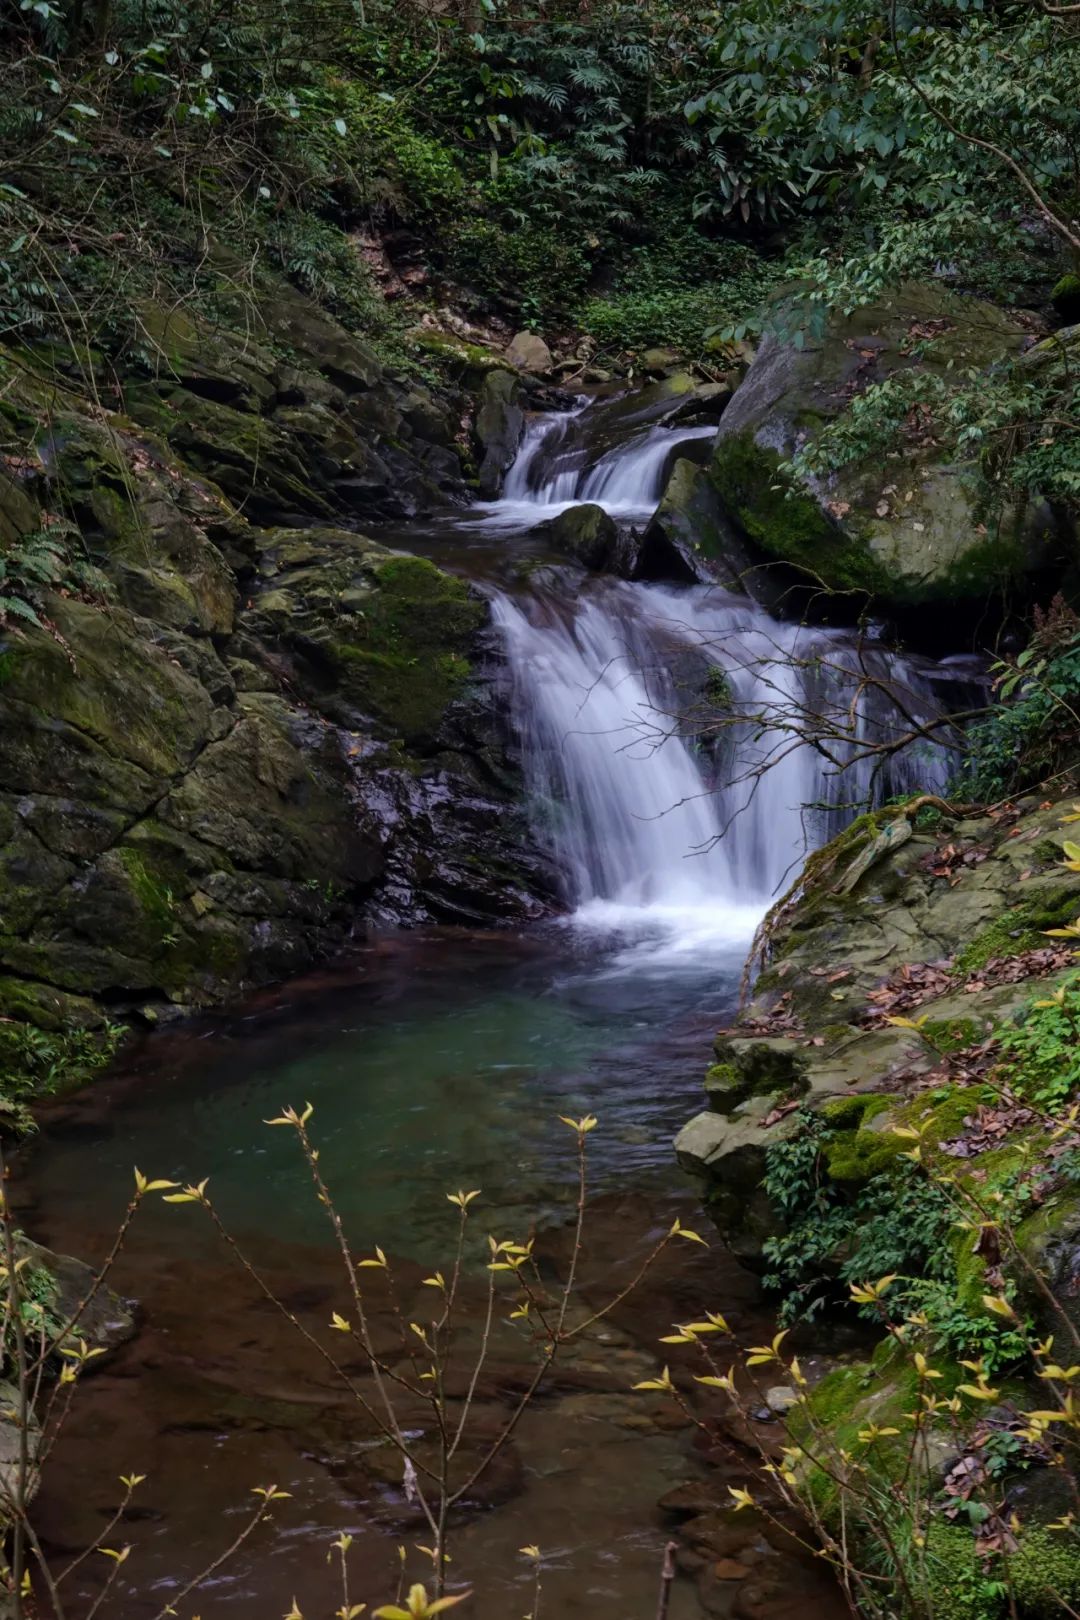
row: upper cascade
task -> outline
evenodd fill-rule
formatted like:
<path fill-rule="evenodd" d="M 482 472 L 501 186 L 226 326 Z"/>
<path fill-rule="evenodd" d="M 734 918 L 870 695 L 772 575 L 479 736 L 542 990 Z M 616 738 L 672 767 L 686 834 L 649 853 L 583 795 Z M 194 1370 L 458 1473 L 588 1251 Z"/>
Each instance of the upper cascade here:
<path fill-rule="evenodd" d="M 489 519 L 506 528 L 529 528 L 576 503 L 602 504 L 614 518 L 641 521 L 650 515 L 660 498 L 675 457 L 693 441 L 713 441 L 717 431 L 715 402 L 708 387 L 674 393 L 668 383 L 612 400 L 584 401 L 572 412 L 540 414 L 527 422 L 517 456 L 507 473 L 501 498 L 488 509 Z M 714 419 L 701 422 L 702 413 Z"/>

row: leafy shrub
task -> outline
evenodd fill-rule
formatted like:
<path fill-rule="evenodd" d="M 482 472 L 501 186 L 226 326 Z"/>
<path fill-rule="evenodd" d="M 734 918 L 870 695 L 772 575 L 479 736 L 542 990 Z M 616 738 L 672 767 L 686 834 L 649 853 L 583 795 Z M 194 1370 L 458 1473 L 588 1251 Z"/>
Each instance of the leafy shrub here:
<path fill-rule="evenodd" d="M 340 191 L 344 180 L 352 185 L 355 201 L 377 213 L 392 213 L 408 223 L 430 224 L 451 214 L 459 205 L 466 184 L 456 156 L 444 142 L 415 125 L 404 106 L 388 95 L 373 93 L 368 83 L 322 69 L 312 86 L 299 86 L 281 99 L 281 110 L 292 117 L 292 143 L 314 179 Z"/>
<path fill-rule="evenodd" d="M 372 337 L 388 336 L 394 329 L 394 317 L 355 246 L 340 228 L 308 212 L 290 211 L 275 219 L 266 226 L 265 241 L 274 259 L 290 280 L 350 327 Z"/>
<path fill-rule="evenodd" d="M 566 315 L 580 300 L 590 275 L 591 262 L 586 250 L 572 239 L 546 226 L 504 226 L 492 220 L 479 218 L 462 223 L 448 237 L 446 256 L 449 273 L 484 295 L 502 298 L 520 310 L 522 318 L 542 320 Z"/>
<path fill-rule="evenodd" d="M 1015 1094 L 1047 1111 L 1057 1110 L 1080 1094 L 1080 977 L 1061 986 L 1053 994 L 1035 1001 L 1016 1023 L 1006 1026 L 999 1034 L 999 1046 L 1004 1058 L 1002 1074 Z"/>
<path fill-rule="evenodd" d="M 959 793 L 995 800 L 1056 773 L 1075 759 L 1080 745 L 1080 620 L 1059 596 L 1045 613 L 1036 613 L 1035 633 L 1030 646 L 1015 659 L 1000 661 L 995 667 L 999 700 L 988 718 L 977 723 L 970 732 L 970 754 L 957 785 Z"/>
<path fill-rule="evenodd" d="M 777 269 L 749 248 L 736 242 L 711 240 L 694 228 L 674 226 L 671 237 L 660 234 L 655 242 L 629 251 L 624 257 L 613 292 L 609 296 L 589 298 L 580 311 L 581 324 L 607 349 L 633 349 L 655 344 L 669 344 L 694 354 L 701 351 L 711 333 L 744 317 L 763 301 L 777 276 Z"/>
<path fill-rule="evenodd" d="M 869 1274 L 924 1271 L 943 1279 L 948 1273 L 947 1247 L 943 1240 L 949 1225 L 949 1205 L 932 1187 L 929 1192 L 914 1166 L 902 1160 L 851 1195 L 830 1178 L 825 1150 L 839 1135 L 837 1128 L 817 1114 L 806 1113 L 800 1133 L 768 1150 L 764 1189 L 770 1201 L 784 1215 L 787 1231 L 765 1245 L 771 1269 L 765 1280 L 768 1287 L 786 1292 L 781 1314 L 786 1321 L 814 1316 L 837 1294 L 836 1284 Z M 845 1257 L 857 1232 L 856 1254 Z"/>
<path fill-rule="evenodd" d="M 811 1319 L 829 1307 L 850 1301 L 851 1288 L 867 1276 L 894 1275 L 894 1296 L 908 1311 L 921 1313 L 933 1344 L 955 1356 L 981 1356 L 989 1369 L 1013 1364 L 1024 1352 L 1024 1342 L 1010 1325 L 966 1306 L 950 1240 L 957 1214 L 949 1192 L 910 1161 L 900 1157 L 852 1193 L 829 1178 L 826 1149 L 839 1133 L 835 1126 L 817 1114 L 807 1113 L 798 1134 L 768 1149 L 764 1189 L 771 1203 L 783 1214 L 787 1230 L 765 1243 L 766 1287 L 784 1295 L 779 1315 L 784 1324 Z M 863 1306 L 862 1314 L 872 1321 L 878 1319 L 875 1306 Z"/>
<path fill-rule="evenodd" d="M 62 589 L 72 594 L 103 596 L 111 589 L 104 575 L 90 562 L 77 529 L 65 521 L 58 521 L 45 528 L 23 536 L 0 555 L 0 624 L 7 620 L 23 620 L 39 626 L 43 592 L 50 589 Z"/>
<path fill-rule="evenodd" d="M 100 1030 L 69 1028 L 58 1031 L 46 1031 L 31 1024 L 0 1018 L 0 1119 L 6 1127 L 25 1134 L 35 1128 L 29 1105 L 36 1099 L 79 1087 L 113 1059 L 127 1031 L 125 1025 L 107 1022 Z"/>

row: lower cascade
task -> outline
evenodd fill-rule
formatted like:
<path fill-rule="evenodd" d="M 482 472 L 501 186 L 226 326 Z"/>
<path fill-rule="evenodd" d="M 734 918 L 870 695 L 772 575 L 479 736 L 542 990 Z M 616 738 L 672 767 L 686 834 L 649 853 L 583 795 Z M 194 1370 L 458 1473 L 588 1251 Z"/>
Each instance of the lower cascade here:
<path fill-rule="evenodd" d="M 749 599 L 715 587 L 638 584 L 556 571 L 537 574 L 525 592 L 495 595 L 491 612 L 505 644 L 534 830 L 560 869 L 576 925 L 647 938 L 674 952 L 744 946 L 767 908 L 794 879 L 805 856 L 864 808 L 898 794 L 943 791 L 949 768 L 946 749 L 918 737 L 894 754 L 875 755 L 872 745 L 898 740 L 942 713 L 958 672 L 895 652 L 853 633 L 778 622 Z M 654 439 L 664 431 L 663 457 L 670 458 L 678 435 L 654 428 L 605 453 L 592 467 L 579 447 L 568 472 L 562 447 L 572 430 L 580 436 L 580 415 L 532 426 L 496 512 L 519 517 L 525 487 L 537 512 L 587 496 L 618 514 L 628 498 L 654 497 L 660 472 Z"/>

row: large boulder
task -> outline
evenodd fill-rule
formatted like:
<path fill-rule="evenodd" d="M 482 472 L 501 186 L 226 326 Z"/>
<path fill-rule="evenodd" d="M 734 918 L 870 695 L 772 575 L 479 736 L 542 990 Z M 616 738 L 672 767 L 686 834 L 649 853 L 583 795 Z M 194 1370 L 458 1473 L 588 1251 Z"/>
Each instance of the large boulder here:
<path fill-rule="evenodd" d="M 931 286 L 912 284 L 851 316 L 834 315 L 822 336 L 799 345 L 768 336 L 722 418 L 706 487 L 697 492 L 696 553 L 708 565 L 737 574 L 751 593 L 767 602 L 782 590 L 829 598 L 829 611 L 856 618 L 870 605 L 900 614 L 938 603 L 954 613 L 1019 585 L 1054 565 L 1061 546 L 1057 520 L 1046 506 L 1034 498 L 992 513 L 984 507 L 975 466 L 948 460 L 913 415 L 894 451 L 883 457 L 879 449 L 851 462 L 826 480 L 795 482 L 785 466 L 798 448 L 845 415 L 868 387 L 915 368 L 941 376 L 1008 363 L 1030 341 L 1023 325 L 993 306 Z"/>
<path fill-rule="evenodd" d="M 507 348 L 506 355 L 511 364 L 523 371 L 543 375 L 552 371 L 554 363 L 552 354 L 545 340 L 537 334 L 527 331 L 521 331 L 514 336 Z"/>
<path fill-rule="evenodd" d="M 631 570 L 634 551 L 633 542 L 621 535 L 615 520 L 597 503 L 585 503 L 568 508 L 555 518 L 540 526 L 538 531 L 552 548 L 591 571 L 627 575 Z"/>

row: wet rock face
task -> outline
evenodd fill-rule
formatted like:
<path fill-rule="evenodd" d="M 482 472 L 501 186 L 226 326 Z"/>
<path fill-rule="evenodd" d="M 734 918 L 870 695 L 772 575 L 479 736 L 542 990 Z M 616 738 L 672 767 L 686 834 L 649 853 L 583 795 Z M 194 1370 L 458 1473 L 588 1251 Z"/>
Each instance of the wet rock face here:
<path fill-rule="evenodd" d="M 481 390 L 480 404 L 474 429 L 482 451 L 479 475 L 479 493 L 483 498 L 492 499 L 500 493 L 504 476 L 514 459 L 521 441 L 525 420 L 521 402 L 521 387 L 519 379 L 512 373 L 504 370 L 493 370 L 485 376 Z"/>
<path fill-rule="evenodd" d="M 20 365 L 0 405 L 0 440 L 21 452 L 20 475 L 0 492 L 5 528 L 17 542 L 63 508 L 101 564 L 101 588 L 44 593 L 40 620 L 0 629 L 0 1015 L 47 1028 L 102 1025 L 107 1008 L 205 1005 L 246 986 L 297 973 L 342 945 L 368 914 L 400 920 L 489 922 L 536 913 L 551 890 L 516 807 L 519 780 L 499 723 L 497 689 L 483 673 L 486 604 L 424 559 L 395 553 L 350 529 L 311 525 L 321 514 L 359 505 L 377 516 L 441 498 L 431 467 L 452 453 L 442 405 L 421 390 L 394 392 L 362 344 L 290 292 L 268 310 L 265 345 L 169 322 L 155 329 L 163 360 L 154 382 L 135 382 L 129 408 L 164 437 L 124 417 L 106 424 L 74 402 L 57 418 L 46 381 Z M 385 462 L 392 500 L 360 476 L 367 454 Z M 304 526 L 257 527 L 250 516 L 279 517 L 295 511 Z"/>

